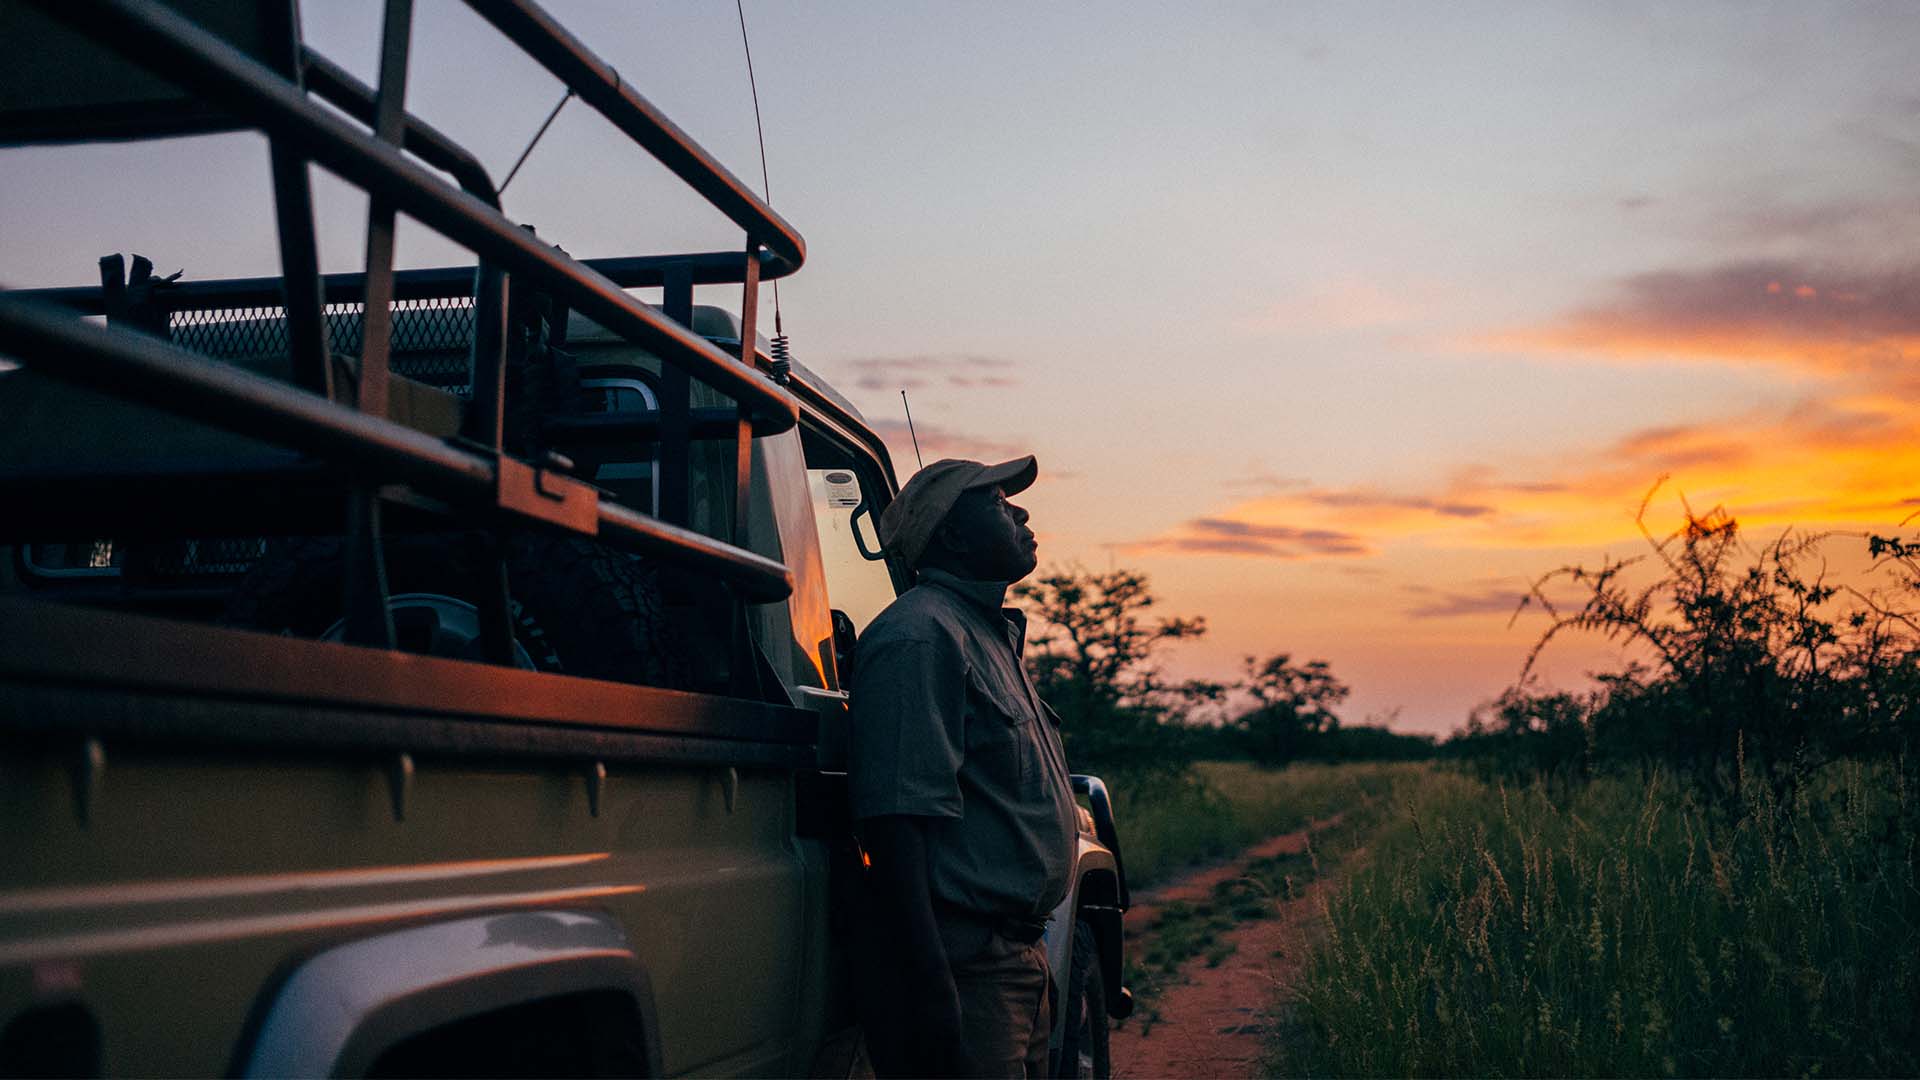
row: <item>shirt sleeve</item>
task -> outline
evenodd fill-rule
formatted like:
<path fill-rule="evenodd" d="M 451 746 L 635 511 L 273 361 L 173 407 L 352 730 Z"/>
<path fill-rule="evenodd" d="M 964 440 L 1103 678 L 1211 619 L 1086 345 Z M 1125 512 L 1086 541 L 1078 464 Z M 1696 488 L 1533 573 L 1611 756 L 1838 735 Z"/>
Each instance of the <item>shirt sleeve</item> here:
<path fill-rule="evenodd" d="M 890 814 L 958 818 L 964 808 L 957 776 L 964 758 L 966 697 L 964 664 L 951 644 L 897 639 L 877 642 L 857 650 L 851 704 L 849 746 L 849 783 L 852 814 L 857 820 Z"/>

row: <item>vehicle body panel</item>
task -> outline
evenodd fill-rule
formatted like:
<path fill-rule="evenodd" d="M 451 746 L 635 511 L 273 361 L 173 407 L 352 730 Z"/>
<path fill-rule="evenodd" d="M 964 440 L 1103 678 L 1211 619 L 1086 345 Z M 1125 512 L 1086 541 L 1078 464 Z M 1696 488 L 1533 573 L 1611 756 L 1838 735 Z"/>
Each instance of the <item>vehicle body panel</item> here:
<path fill-rule="evenodd" d="M 798 1045 L 797 1002 L 825 990 L 803 984 L 804 916 L 824 903 L 824 881 L 810 876 L 791 831 L 791 778 L 777 771 L 742 769 L 731 782 L 724 769 L 634 765 L 609 768 L 596 817 L 580 769 L 420 758 L 403 820 L 395 820 L 388 771 L 377 757 L 353 761 L 117 747 L 110 752 L 86 825 L 75 812 L 72 775 L 51 747 L 39 754 L 8 753 L 0 770 L 9 830 L 0 858 L 9 868 L 0 908 L 0 1016 L 57 992 L 88 1004 L 112 1037 L 104 1047 L 108 1072 L 209 1074 L 224 1071 L 260 988 L 271 984 L 289 959 L 396 926 L 561 908 L 614 919 L 654 985 L 662 1066 L 672 1075 L 749 1052 L 803 1060 L 810 1048 Z M 154 986 L 193 987 L 191 996 L 154 995 Z"/>

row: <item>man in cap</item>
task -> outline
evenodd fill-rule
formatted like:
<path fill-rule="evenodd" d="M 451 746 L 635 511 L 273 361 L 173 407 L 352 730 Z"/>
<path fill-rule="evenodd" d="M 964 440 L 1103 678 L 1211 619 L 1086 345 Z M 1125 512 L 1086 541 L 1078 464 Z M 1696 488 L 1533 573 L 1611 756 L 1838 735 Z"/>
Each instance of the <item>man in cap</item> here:
<path fill-rule="evenodd" d="M 1078 818 L 1055 717 L 1039 698 L 1023 665 L 1025 619 L 1017 609 L 1003 607 L 1008 586 L 1035 570 L 1037 548 L 1026 511 L 1006 499 L 1033 484 L 1038 463 L 1030 456 L 996 465 L 948 458 L 921 469 L 879 518 L 883 546 L 916 568 L 919 582 L 874 619 L 859 642 L 853 686 L 849 769 L 852 807 L 870 864 L 866 932 L 869 976 L 861 981 L 871 1060 L 883 1075 L 1039 1076 L 1045 1073 L 1050 1022 L 1047 961 L 1040 941 L 1049 914 L 1066 893 Z"/>

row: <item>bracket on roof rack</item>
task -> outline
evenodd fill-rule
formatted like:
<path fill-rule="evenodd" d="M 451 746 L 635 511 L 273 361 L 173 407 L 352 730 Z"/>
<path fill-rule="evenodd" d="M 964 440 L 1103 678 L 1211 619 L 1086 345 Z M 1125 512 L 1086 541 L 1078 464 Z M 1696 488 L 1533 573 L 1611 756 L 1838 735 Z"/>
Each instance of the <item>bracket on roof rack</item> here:
<path fill-rule="evenodd" d="M 552 469 L 533 466 L 503 454 L 496 458 L 496 502 L 501 509 L 589 536 L 597 536 L 599 521 L 599 489 Z"/>

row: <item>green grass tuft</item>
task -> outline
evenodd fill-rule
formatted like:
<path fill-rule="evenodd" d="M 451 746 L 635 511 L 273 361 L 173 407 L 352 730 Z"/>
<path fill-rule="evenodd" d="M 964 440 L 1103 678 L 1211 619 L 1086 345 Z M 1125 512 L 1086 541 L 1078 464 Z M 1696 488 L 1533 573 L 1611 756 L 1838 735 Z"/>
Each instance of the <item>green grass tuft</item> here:
<path fill-rule="evenodd" d="M 1240 877 L 1217 883 L 1206 901 L 1168 903 L 1127 953 L 1127 983 L 1142 1003 L 1150 1002 L 1178 979 L 1179 967 L 1198 956 L 1211 968 L 1231 957 L 1234 946 L 1219 939 L 1242 921 L 1273 916 L 1278 906 L 1324 873 L 1387 812 L 1395 783 L 1427 776 L 1425 767 L 1405 764 L 1330 766 L 1311 765 L 1271 770 L 1242 763 L 1200 763 L 1193 779 L 1156 789 L 1116 786 L 1116 810 L 1129 876 L 1136 888 L 1197 863 L 1231 856 L 1270 836 L 1296 831 L 1316 821 L 1329 823 L 1311 833 L 1308 851 L 1253 860 Z"/>
<path fill-rule="evenodd" d="M 1396 814 L 1370 841 L 1374 857 L 1330 903 L 1328 933 L 1310 961 L 1290 1023 L 1271 1041 L 1269 1067 L 1278 1072 L 1338 1075 L 1912 1075 L 1920 1072 L 1920 838 L 1911 768 L 1841 762 L 1820 771 L 1783 803 L 1765 783 L 1745 783 L 1738 807 L 1710 804 L 1670 778 L 1599 780 L 1554 799 L 1541 787 L 1498 788 L 1438 770 L 1395 790 Z"/>
<path fill-rule="evenodd" d="M 1342 813 L 1366 815 L 1385 811 L 1385 799 L 1398 778 L 1422 775 L 1423 766 L 1409 764 L 1301 765 L 1275 770 L 1243 762 L 1200 762 L 1187 777 L 1109 778 L 1130 883 L 1137 889 L 1161 882 L 1195 865 L 1230 857 L 1271 836 L 1291 832 Z"/>

